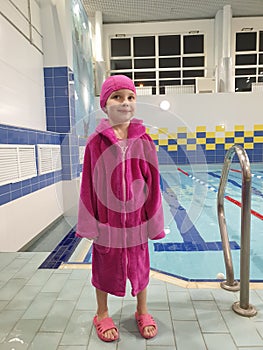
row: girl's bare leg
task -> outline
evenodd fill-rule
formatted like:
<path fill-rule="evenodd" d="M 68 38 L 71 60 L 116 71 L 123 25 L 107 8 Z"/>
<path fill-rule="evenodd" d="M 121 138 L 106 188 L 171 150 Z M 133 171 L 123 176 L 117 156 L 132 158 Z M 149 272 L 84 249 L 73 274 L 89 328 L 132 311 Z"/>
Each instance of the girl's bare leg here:
<path fill-rule="evenodd" d="M 146 314 L 148 313 L 147 306 L 147 288 L 145 288 L 145 289 L 137 294 L 137 312 L 139 315 Z M 155 331 L 155 327 L 151 326 L 148 326 L 144 328 L 144 335 L 146 336 L 150 336 L 150 337 L 154 336 Z"/>
<path fill-rule="evenodd" d="M 96 289 L 97 307 L 97 317 L 98 321 L 100 321 L 104 318 L 109 317 L 108 310 L 107 301 L 108 297 L 108 293 L 105 292 L 98 289 Z M 115 329 L 111 329 L 103 333 L 106 338 L 113 339 L 118 335 Z"/>

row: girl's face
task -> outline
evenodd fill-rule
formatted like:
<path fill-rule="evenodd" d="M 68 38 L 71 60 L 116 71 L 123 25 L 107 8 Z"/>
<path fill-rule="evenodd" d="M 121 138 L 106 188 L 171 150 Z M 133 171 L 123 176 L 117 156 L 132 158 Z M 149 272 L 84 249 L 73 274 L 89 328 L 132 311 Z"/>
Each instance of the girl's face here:
<path fill-rule="evenodd" d="M 111 123 L 114 125 L 122 124 L 130 121 L 130 119 L 134 116 L 135 112 L 136 97 L 133 91 L 126 89 L 122 89 L 113 92 L 108 99 L 104 110 L 105 110 Z"/>

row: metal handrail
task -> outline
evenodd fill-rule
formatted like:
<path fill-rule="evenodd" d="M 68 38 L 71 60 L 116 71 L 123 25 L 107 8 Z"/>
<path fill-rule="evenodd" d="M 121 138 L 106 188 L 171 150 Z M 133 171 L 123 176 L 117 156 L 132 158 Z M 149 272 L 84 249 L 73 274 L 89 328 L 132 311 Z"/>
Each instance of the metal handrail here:
<path fill-rule="evenodd" d="M 240 289 L 240 301 L 233 304 L 232 309 L 237 313 L 243 316 L 251 317 L 257 313 L 256 309 L 249 302 L 249 281 L 250 259 L 250 234 L 251 212 L 251 175 L 249 159 L 245 150 L 239 145 L 233 145 L 226 154 L 222 171 L 217 198 L 217 206 L 218 218 L 226 268 L 226 281 L 221 283 L 221 287 L 230 291 L 236 291 Z M 242 173 L 242 182 L 241 233 L 240 268 L 240 285 L 234 278 L 234 273 L 231 252 L 225 218 L 224 207 L 225 188 L 227 183 L 229 170 L 235 153 L 237 154 L 240 162 Z"/>

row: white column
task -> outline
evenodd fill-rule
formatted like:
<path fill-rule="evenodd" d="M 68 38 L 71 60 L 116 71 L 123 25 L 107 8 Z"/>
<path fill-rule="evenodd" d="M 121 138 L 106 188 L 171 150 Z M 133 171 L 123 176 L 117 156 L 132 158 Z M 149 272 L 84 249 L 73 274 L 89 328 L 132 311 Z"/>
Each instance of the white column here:
<path fill-rule="evenodd" d="M 222 91 L 221 90 L 221 79 L 222 69 L 221 65 L 222 53 L 222 32 L 223 10 L 219 10 L 216 15 L 215 19 L 214 32 L 214 64 L 215 70 L 216 88 L 216 92 Z"/>
<path fill-rule="evenodd" d="M 72 40 L 71 8 L 69 0 L 43 0 L 40 2 L 41 16 L 41 23 L 43 34 L 44 66 L 67 66 L 73 69 Z"/>
<path fill-rule="evenodd" d="M 100 95 L 101 86 L 106 76 L 105 63 L 103 55 L 103 47 L 102 43 L 103 39 L 103 25 L 102 12 L 96 10 L 95 15 L 95 61 L 96 59 L 95 66 L 95 87 L 96 95 Z"/>
<path fill-rule="evenodd" d="M 232 63 L 232 55 L 231 57 L 232 49 L 232 10 L 230 5 L 225 5 L 222 10 L 218 10 L 215 20 L 215 65 L 217 81 L 217 87 L 219 92 L 234 92 L 234 77 Z"/>
<path fill-rule="evenodd" d="M 232 67 L 231 46 L 231 41 L 232 37 L 231 36 L 232 32 L 231 27 L 232 29 L 232 10 L 230 5 L 225 5 L 223 8 L 223 60 L 223 64 L 225 76 L 224 81 L 225 79 L 225 92 L 233 92 L 233 76 Z"/>
<path fill-rule="evenodd" d="M 225 5 L 223 8 L 223 40 L 222 38 L 223 46 L 223 57 L 230 57 L 231 55 L 231 38 L 232 18 L 232 10 L 230 5 Z"/>

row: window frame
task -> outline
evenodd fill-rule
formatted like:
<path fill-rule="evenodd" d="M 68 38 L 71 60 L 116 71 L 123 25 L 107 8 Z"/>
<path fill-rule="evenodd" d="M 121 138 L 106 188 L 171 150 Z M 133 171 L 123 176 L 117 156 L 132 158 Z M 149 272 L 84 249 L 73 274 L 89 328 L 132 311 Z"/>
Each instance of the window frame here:
<path fill-rule="evenodd" d="M 130 39 L 131 48 L 130 49 L 131 56 L 127 56 L 113 57 L 111 51 L 111 39 L 118 40 L 115 36 L 110 36 L 110 52 L 109 56 L 110 68 L 110 75 L 119 74 L 128 74 L 133 80 L 136 86 L 151 86 L 156 89 L 156 92 L 161 92 L 161 88 L 166 85 L 186 85 L 189 83 L 195 82 L 195 78 L 200 76 L 193 76 L 183 77 L 187 75 L 187 71 L 194 71 L 203 70 L 202 78 L 206 76 L 207 68 L 206 66 L 207 62 L 206 34 L 197 32 L 196 35 L 203 37 L 203 53 L 191 53 L 184 54 L 183 49 L 184 36 L 193 36 L 193 33 L 163 34 L 153 34 L 141 35 L 143 34 L 129 35 L 125 36 L 126 39 Z M 155 37 L 155 56 L 134 56 L 134 37 Z M 176 36 L 176 35 L 180 36 L 180 55 L 159 55 L 159 38 L 163 36 Z M 117 69 L 113 70 L 111 64 L 113 60 L 124 60 L 122 59 L 132 60 L 131 69 Z M 203 57 L 204 66 L 184 66 L 183 64 L 184 58 L 190 58 L 193 57 Z M 155 61 L 155 67 L 145 68 L 135 68 L 136 61 L 141 59 L 144 60 L 148 59 Z M 171 67 L 160 67 L 160 59 L 173 59 L 177 60 L 179 57 L 179 66 Z M 145 77 L 145 79 L 139 79 L 136 77 L 136 73 L 144 73 L 149 74 L 155 72 L 155 79 Z M 175 74 L 179 74 L 179 77 L 159 77 L 164 72 Z"/>
<path fill-rule="evenodd" d="M 263 58 L 262 59 L 262 64 L 260 64 L 260 59 L 263 55 L 263 46 L 260 52 L 260 42 L 261 34 L 263 37 L 263 30 L 259 29 L 254 29 L 248 33 L 256 33 L 256 45 L 255 50 L 247 50 L 243 51 L 237 50 L 236 44 L 237 42 L 237 38 L 238 34 L 246 34 L 249 32 L 240 30 L 235 32 L 235 36 L 234 49 L 235 47 L 234 56 L 234 70 L 235 88 L 235 92 L 239 93 L 244 92 L 252 92 L 252 83 L 257 83 L 263 81 Z M 237 58 L 246 57 L 244 56 L 254 55 L 256 58 L 256 62 L 244 64 L 237 64 Z M 241 81 L 246 79 L 248 86 L 241 89 L 237 86 L 237 81 Z M 249 70 L 250 69 L 255 69 L 255 74 L 240 74 L 242 69 L 243 69 L 245 73 L 245 69 Z M 259 73 L 262 72 L 262 74 Z"/>

